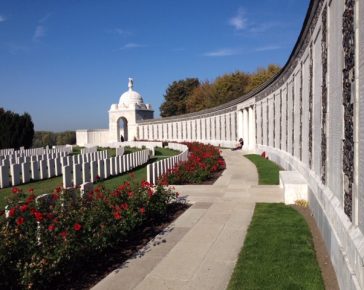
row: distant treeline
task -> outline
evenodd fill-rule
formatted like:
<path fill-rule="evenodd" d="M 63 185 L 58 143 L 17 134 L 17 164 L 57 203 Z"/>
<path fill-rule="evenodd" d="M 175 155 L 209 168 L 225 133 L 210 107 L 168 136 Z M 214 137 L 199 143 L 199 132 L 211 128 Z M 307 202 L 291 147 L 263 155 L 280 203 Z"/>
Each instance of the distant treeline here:
<path fill-rule="evenodd" d="M 0 108 L 0 149 L 9 148 L 13 148 L 18 149 L 23 146 L 26 148 L 30 148 L 32 146 L 32 142 L 34 134 L 34 125 L 31 116 L 27 113 L 20 115 L 11 111 L 7 111 L 3 108 Z"/>
<path fill-rule="evenodd" d="M 271 64 L 264 68 L 258 68 L 254 73 L 249 73 L 238 71 L 220 76 L 211 82 L 207 81 L 202 82 L 196 78 L 187 78 L 182 80 L 176 81 L 169 85 L 164 96 L 165 100 L 160 107 L 160 115 L 163 117 L 173 116 L 200 111 L 201 110 L 214 107 L 228 102 L 244 95 L 263 84 L 265 82 L 270 79 L 280 71 L 280 67 L 277 65 Z"/>
<path fill-rule="evenodd" d="M 56 132 L 42 131 L 36 131 L 34 135 L 33 142 L 33 147 L 41 147 L 57 145 L 75 144 L 76 142 L 76 135 L 75 131 Z"/>

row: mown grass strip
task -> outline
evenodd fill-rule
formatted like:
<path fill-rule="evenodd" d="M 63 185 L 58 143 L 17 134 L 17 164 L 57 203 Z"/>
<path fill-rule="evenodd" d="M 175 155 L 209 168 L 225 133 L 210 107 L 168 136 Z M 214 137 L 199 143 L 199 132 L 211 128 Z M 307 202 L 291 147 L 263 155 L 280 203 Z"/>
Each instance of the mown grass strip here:
<path fill-rule="evenodd" d="M 244 244 L 240 254 L 228 287 L 229 290 L 246 289 L 268 289 L 272 290 L 293 289 L 308 289 L 313 290 L 320 289 L 324 289 L 324 285 L 319 266 L 317 262 L 311 233 L 305 219 L 294 208 L 281 204 L 270 204 L 262 203 L 256 205 L 254 215 L 248 230 Z"/>
<path fill-rule="evenodd" d="M 244 156 L 249 159 L 251 161 L 256 165 L 259 177 L 259 184 L 262 185 L 278 185 L 279 183 L 279 171 L 282 170 L 277 164 L 256 154 L 250 154 Z"/>

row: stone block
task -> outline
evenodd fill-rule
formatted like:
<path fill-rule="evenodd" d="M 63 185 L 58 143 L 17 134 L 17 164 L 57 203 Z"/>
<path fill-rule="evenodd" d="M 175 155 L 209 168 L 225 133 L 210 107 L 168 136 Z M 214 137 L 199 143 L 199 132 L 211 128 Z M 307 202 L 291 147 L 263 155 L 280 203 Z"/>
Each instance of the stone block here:
<path fill-rule="evenodd" d="M 280 183 L 280 187 L 284 189 L 284 198 L 285 204 L 294 204 L 296 200 L 304 200 L 308 201 L 308 188 L 307 184 L 301 174 L 296 171 L 280 171 L 279 174 Z"/>
<path fill-rule="evenodd" d="M 73 167 L 73 185 L 74 187 L 78 186 L 82 184 L 82 165 L 80 164 L 74 164 Z"/>
<path fill-rule="evenodd" d="M 31 179 L 34 180 L 39 180 L 39 163 L 38 161 L 34 161 L 32 162 L 31 163 Z"/>
<path fill-rule="evenodd" d="M 82 163 L 82 177 L 83 183 L 86 183 L 91 181 L 90 168 L 90 163 Z"/>
<path fill-rule="evenodd" d="M 23 163 L 21 164 L 22 178 L 22 183 L 28 183 L 30 180 L 30 163 Z"/>
<path fill-rule="evenodd" d="M 10 167 L 11 180 L 12 186 L 16 186 L 16 185 L 20 184 L 21 168 L 19 164 L 12 164 Z"/>
<path fill-rule="evenodd" d="M 9 167 L 7 166 L 0 166 L 0 188 L 4 188 L 9 186 Z"/>
<path fill-rule="evenodd" d="M 116 148 L 116 156 L 122 156 L 124 153 L 124 147 L 118 147 L 120 148 Z"/>

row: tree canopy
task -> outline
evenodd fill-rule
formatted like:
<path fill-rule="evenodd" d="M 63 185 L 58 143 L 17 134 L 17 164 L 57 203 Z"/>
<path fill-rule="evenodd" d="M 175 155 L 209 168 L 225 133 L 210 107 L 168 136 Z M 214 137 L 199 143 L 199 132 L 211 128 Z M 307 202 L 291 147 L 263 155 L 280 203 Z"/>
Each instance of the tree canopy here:
<path fill-rule="evenodd" d="M 202 82 L 195 78 L 188 78 L 184 80 L 174 81 L 167 89 L 164 102 L 160 108 L 162 117 L 171 116 L 194 112 L 220 105 L 235 99 L 243 95 L 256 88 L 271 78 L 280 71 L 280 67 L 277 65 L 271 64 L 266 68 L 258 68 L 254 73 L 247 73 L 240 71 L 238 71 L 217 77 L 213 82 L 206 81 Z"/>
<path fill-rule="evenodd" d="M 201 84 L 197 78 L 187 78 L 183 80 L 175 81 L 169 85 L 164 96 L 165 101 L 160 107 L 160 115 L 163 117 L 178 115 L 187 113 L 186 106 L 186 101 L 187 97 L 191 95 L 192 91 L 196 88 Z"/>
<path fill-rule="evenodd" d="M 26 148 L 30 148 L 32 146 L 32 142 L 34 134 L 34 125 L 32 121 L 31 116 L 27 113 L 20 115 L 11 111 L 7 111 L 0 107 L 0 149 L 11 148 L 18 149 L 23 146 Z"/>

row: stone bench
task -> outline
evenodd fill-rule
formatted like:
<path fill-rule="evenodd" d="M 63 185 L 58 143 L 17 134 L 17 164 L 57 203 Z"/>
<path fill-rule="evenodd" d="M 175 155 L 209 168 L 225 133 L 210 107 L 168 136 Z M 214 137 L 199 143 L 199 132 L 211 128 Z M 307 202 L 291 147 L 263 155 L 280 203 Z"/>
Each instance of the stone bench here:
<path fill-rule="evenodd" d="M 294 204 L 296 200 L 308 200 L 308 187 L 306 182 L 302 175 L 296 171 L 280 171 L 279 173 L 280 187 L 283 188 L 284 194 L 284 200 L 285 204 Z"/>

